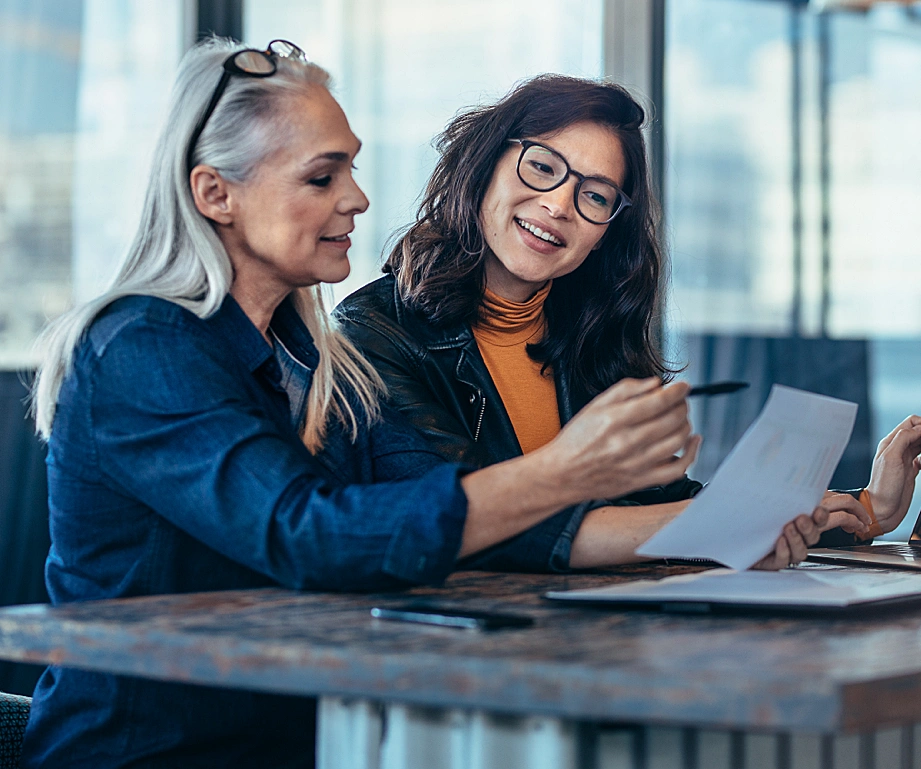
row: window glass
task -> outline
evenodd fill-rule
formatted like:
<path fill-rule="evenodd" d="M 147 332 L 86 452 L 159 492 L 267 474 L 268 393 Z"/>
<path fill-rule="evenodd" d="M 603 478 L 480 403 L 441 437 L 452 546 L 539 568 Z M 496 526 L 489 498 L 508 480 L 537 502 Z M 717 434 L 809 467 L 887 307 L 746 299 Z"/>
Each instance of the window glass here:
<path fill-rule="evenodd" d="M 83 3 L 67 1 L 32 3 L 22 0 L 0 0 L 0 141 L 0 368 L 16 368 L 26 363 L 35 333 L 43 325 L 45 314 L 59 313 L 68 303 L 71 272 L 71 199 L 78 72 Z"/>
<path fill-rule="evenodd" d="M 393 233 L 411 223 L 416 204 L 437 157 L 430 141 L 459 109 L 499 98 L 518 80 L 547 71 L 594 77 L 602 75 L 602 0 L 535 0 L 524 5 L 514 0 L 471 0 L 435 3 L 426 0 L 249 0 L 243 8 L 246 41 L 256 47 L 278 36 L 302 45 L 311 57 L 333 74 L 336 95 L 364 146 L 356 162 L 358 180 L 372 203 L 367 213 L 357 218 L 350 257 L 353 267 L 350 278 L 334 288 L 338 299 L 378 275 L 386 244 Z"/>
<path fill-rule="evenodd" d="M 867 355 L 860 370 L 832 362 L 830 376 L 864 381 L 871 423 L 866 452 L 904 416 L 921 411 L 917 373 L 921 366 L 921 189 L 921 3 L 878 3 L 862 10 L 749 0 L 668 0 L 665 54 L 666 177 L 665 208 L 674 283 L 669 302 L 667 329 L 673 358 L 683 363 L 691 355 L 707 361 L 690 360 L 690 376 L 700 376 L 734 350 L 802 338 L 846 342 L 865 339 Z M 816 360 L 770 361 L 779 368 L 817 369 Z M 906 535 L 921 503 L 919 495 L 897 536 Z M 709 409 L 731 422 L 731 407 L 714 405 Z M 713 455 L 700 478 L 705 479 L 722 457 Z M 778 379 L 779 370 L 764 374 Z"/>
<path fill-rule="evenodd" d="M 170 91 L 178 63 L 187 43 L 182 0 L 159 0 L 155 3 L 126 3 L 119 0 L 86 0 L 79 84 L 73 206 L 74 223 L 73 290 L 75 301 L 83 301 L 104 291 L 134 234 L 142 205 L 154 143 L 165 119 Z"/>
<path fill-rule="evenodd" d="M 793 4 L 730 0 L 669 0 L 666 45 L 667 216 L 673 262 L 672 324 L 686 331 L 822 335 L 837 338 L 919 335 L 921 331 L 921 216 L 921 113 L 921 3 L 909 7 L 881 2 L 866 12 L 794 12 Z M 827 219 L 827 241 L 822 241 L 823 217 Z"/>
<path fill-rule="evenodd" d="M 792 293 L 790 54 L 787 37 L 789 11 L 784 3 L 740 2 L 736 0 L 674 0 L 667 5 L 666 71 L 666 191 L 668 234 L 673 262 L 672 322 L 684 330 L 699 332 L 743 332 L 784 333 L 789 330 Z"/>
<path fill-rule="evenodd" d="M 830 227 L 830 295 L 828 325 L 832 336 L 921 336 L 921 92 L 921 2 L 909 10 L 890 3 L 881 3 L 868 14 L 838 13 L 829 18 Z"/>
<path fill-rule="evenodd" d="M 119 0 L 0 0 L 0 193 L 0 369 L 34 366 L 33 339 L 47 320 L 104 286 L 127 244 L 136 222 L 149 159 L 183 40 L 183 0 L 162 0 L 156 3 L 126 3 Z"/>

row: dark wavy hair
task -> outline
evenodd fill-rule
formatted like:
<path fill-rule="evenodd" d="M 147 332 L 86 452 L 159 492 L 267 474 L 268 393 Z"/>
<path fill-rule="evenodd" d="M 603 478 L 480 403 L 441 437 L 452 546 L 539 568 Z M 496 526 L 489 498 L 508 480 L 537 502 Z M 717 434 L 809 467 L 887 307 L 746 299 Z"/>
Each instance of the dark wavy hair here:
<path fill-rule="evenodd" d="M 488 252 L 480 222 L 480 208 L 498 160 L 508 147 L 507 140 L 552 134 L 580 121 L 605 125 L 619 138 L 627 165 L 623 188 L 633 203 L 610 224 L 600 244 L 575 271 L 555 279 L 545 305 L 547 332 L 543 340 L 527 349 L 532 358 L 557 371 L 568 370 L 574 384 L 593 396 L 624 376 L 670 375 L 653 339 L 652 324 L 658 305 L 661 256 L 657 230 L 659 208 L 650 190 L 644 141 L 640 130 L 646 117 L 643 109 L 621 86 L 547 73 L 520 84 L 496 104 L 459 113 L 436 140 L 440 159 L 429 182 L 415 222 L 397 242 L 384 268 L 395 273 L 404 303 L 436 324 L 477 321 L 485 284 L 485 260 Z"/>

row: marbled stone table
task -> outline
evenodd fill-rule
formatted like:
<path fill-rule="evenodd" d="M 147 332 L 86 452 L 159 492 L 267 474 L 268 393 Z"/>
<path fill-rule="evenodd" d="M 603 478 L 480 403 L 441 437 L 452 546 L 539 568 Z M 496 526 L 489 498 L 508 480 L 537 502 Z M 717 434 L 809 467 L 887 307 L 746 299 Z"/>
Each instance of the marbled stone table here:
<path fill-rule="evenodd" d="M 506 575 L 466 572 L 453 576 L 444 587 L 374 595 L 300 593 L 278 589 L 151 597 L 56 607 L 24 606 L 0 610 L 0 658 L 61 665 L 184 682 L 321 696 L 320 765 L 326 767 L 597 767 L 805 767 L 847 769 L 921 766 L 921 676 L 921 608 L 847 619 L 675 615 L 564 606 L 540 598 L 544 591 L 587 587 L 640 576 L 663 576 L 688 570 L 680 567 L 637 567 L 598 575 Z M 373 620 L 369 608 L 404 603 L 408 596 L 432 598 L 461 607 L 513 611 L 535 617 L 533 628 L 486 633 Z"/>

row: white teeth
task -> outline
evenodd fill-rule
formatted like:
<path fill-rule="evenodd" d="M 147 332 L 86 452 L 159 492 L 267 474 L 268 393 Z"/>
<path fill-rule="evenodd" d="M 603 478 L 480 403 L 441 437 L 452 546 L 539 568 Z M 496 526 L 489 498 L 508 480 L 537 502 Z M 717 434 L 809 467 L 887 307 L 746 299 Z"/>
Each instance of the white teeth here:
<path fill-rule="evenodd" d="M 515 221 L 521 227 L 527 230 L 542 240 L 558 245 L 563 245 L 561 241 L 549 233 L 542 231 L 539 227 L 535 226 L 516 218 Z"/>

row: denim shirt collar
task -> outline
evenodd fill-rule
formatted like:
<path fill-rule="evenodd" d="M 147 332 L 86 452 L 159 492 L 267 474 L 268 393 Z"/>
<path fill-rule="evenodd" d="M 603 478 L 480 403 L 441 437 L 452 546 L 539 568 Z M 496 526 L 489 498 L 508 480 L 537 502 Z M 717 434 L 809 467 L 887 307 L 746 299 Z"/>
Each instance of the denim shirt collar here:
<path fill-rule="evenodd" d="M 232 296 L 228 293 L 219 309 L 206 321 L 219 336 L 231 340 L 236 353 L 250 372 L 255 372 L 269 361 L 270 376 L 273 380 L 280 381 L 280 373 L 277 368 L 272 348 Z M 295 307 L 290 295 L 276 309 L 271 322 L 272 331 L 299 362 L 314 371 L 319 363 L 319 355 L 312 338 Z"/>

